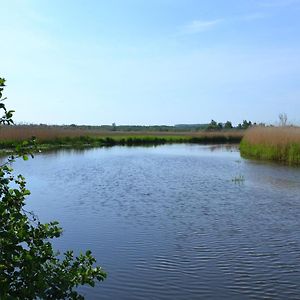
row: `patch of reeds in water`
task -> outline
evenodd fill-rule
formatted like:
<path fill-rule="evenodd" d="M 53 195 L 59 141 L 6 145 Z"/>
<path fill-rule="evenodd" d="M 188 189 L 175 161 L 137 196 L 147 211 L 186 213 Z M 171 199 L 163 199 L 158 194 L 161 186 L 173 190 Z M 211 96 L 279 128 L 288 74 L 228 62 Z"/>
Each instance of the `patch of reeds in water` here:
<path fill-rule="evenodd" d="M 285 127 L 255 127 L 247 130 L 240 145 L 241 155 L 246 158 L 251 158 L 263 160 L 268 160 L 277 161 L 285 163 L 292 165 L 300 165 L 300 127 L 289 126 Z"/>

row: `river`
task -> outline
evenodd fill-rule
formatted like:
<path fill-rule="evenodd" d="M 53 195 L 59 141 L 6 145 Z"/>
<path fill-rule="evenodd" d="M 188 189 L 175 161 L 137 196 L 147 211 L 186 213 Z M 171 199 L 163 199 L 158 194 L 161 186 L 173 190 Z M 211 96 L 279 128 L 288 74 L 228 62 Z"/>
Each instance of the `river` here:
<path fill-rule="evenodd" d="M 99 264 L 108 272 L 108 278 L 94 288 L 84 287 L 79 290 L 89 299 L 300 299 L 300 169 L 280 165 L 249 161 L 241 158 L 237 147 L 188 145 L 166 145 L 154 147 L 118 147 L 83 150 L 65 150 L 40 154 L 30 161 L 16 161 L 14 169 L 25 176 L 32 194 L 28 197 L 27 206 L 39 215 L 41 221 L 58 220 L 64 229 L 63 236 L 55 241 L 55 247 L 63 251 L 67 249 L 91 249 Z"/>

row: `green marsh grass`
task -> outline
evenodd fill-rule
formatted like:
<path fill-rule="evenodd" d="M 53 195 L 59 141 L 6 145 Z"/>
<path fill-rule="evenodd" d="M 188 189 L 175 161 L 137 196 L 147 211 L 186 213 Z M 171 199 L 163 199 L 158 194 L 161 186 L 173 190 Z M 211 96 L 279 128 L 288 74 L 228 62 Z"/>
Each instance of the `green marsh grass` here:
<path fill-rule="evenodd" d="M 241 155 L 246 158 L 250 158 L 262 160 L 267 160 L 280 162 L 285 163 L 291 165 L 300 165 L 300 127 L 295 127 L 292 126 L 288 127 L 255 127 L 247 130 L 241 142 L 240 147 Z"/>
<path fill-rule="evenodd" d="M 239 143 L 243 137 L 244 131 L 238 130 L 234 130 L 210 132 L 205 131 L 189 132 L 146 132 L 132 132 L 108 131 L 93 129 L 71 128 L 68 126 L 36 126 L 38 125 L 24 126 L 17 125 L 15 126 L 6 126 L 0 129 L 0 149 L 12 149 L 18 142 L 31 138 L 32 136 L 36 137 L 38 144 L 43 148 L 76 147 L 125 145 L 129 146 L 144 145 L 157 145 L 171 143 L 221 144 L 222 143 Z"/>

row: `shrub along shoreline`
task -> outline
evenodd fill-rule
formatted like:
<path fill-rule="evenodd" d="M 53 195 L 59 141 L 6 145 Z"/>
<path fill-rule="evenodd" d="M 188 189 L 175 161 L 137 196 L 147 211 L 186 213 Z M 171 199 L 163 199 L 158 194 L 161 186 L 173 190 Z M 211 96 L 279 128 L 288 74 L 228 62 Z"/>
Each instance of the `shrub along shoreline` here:
<path fill-rule="evenodd" d="M 245 134 L 240 144 L 240 150 L 241 156 L 245 158 L 269 161 L 279 162 L 290 165 L 300 165 L 300 127 L 257 127 L 249 129 Z"/>

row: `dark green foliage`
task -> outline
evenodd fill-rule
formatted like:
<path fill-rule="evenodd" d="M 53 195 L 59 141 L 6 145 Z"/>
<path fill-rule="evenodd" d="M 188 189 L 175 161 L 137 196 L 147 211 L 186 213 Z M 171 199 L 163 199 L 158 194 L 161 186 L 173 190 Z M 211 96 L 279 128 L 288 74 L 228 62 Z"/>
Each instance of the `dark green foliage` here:
<path fill-rule="evenodd" d="M 216 130 L 220 129 L 216 121 L 215 120 L 211 120 L 211 121 L 207 128 L 209 130 Z"/>
<path fill-rule="evenodd" d="M 219 122 L 218 124 L 215 120 L 211 120 L 210 124 L 207 126 L 207 130 L 214 131 L 222 130 L 224 127 L 223 128 L 223 123 Z"/>
<path fill-rule="evenodd" d="M 232 123 L 229 121 L 227 121 L 224 125 L 224 129 L 232 129 L 233 127 Z"/>
<path fill-rule="evenodd" d="M 243 124 L 241 126 L 242 129 L 247 129 L 252 126 L 252 122 L 251 121 L 243 120 Z"/>
<path fill-rule="evenodd" d="M 4 78 L 0 78 L 0 109 L 2 109 L 4 113 L 4 114 L 0 119 L 0 124 L 5 124 L 10 125 L 8 124 L 13 124 L 12 116 L 13 116 L 14 111 L 12 110 L 7 110 L 4 103 L 2 102 L 7 99 L 2 97 L 4 88 L 5 86 L 5 80 Z"/>
<path fill-rule="evenodd" d="M 87 284 L 94 287 L 96 281 L 103 281 L 107 274 L 99 267 L 94 267 L 95 259 L 89 250 L 75 258 L 72 251 L 66 252 L 60 260 L 58 257 L 59 253 L 54 251 L 51 243 L 51 239 L 60 237 L 62 230 L 57 222 L 41 223 L 35 215 L 25 210 L 25 199 L 30 193 L 26 188 L 26 183 L 23 175 L 13 176 L 11 164 L 15 159 L 21 157 L 26 161 L 35 149 L 35 138 L 30 141 L 26 141 L 16 146 L 14 154 L 10 156 L 7 162 L 0 166 L 0 299 L 84 299 L 76 291 L 76 287 Z M 5 81 L 0 77 L 0 107 L 5 113 L 0 120 L 0 124 L 12 124 L 12 111 L 7 111 L 3 102 L 2 93 Z"/>

